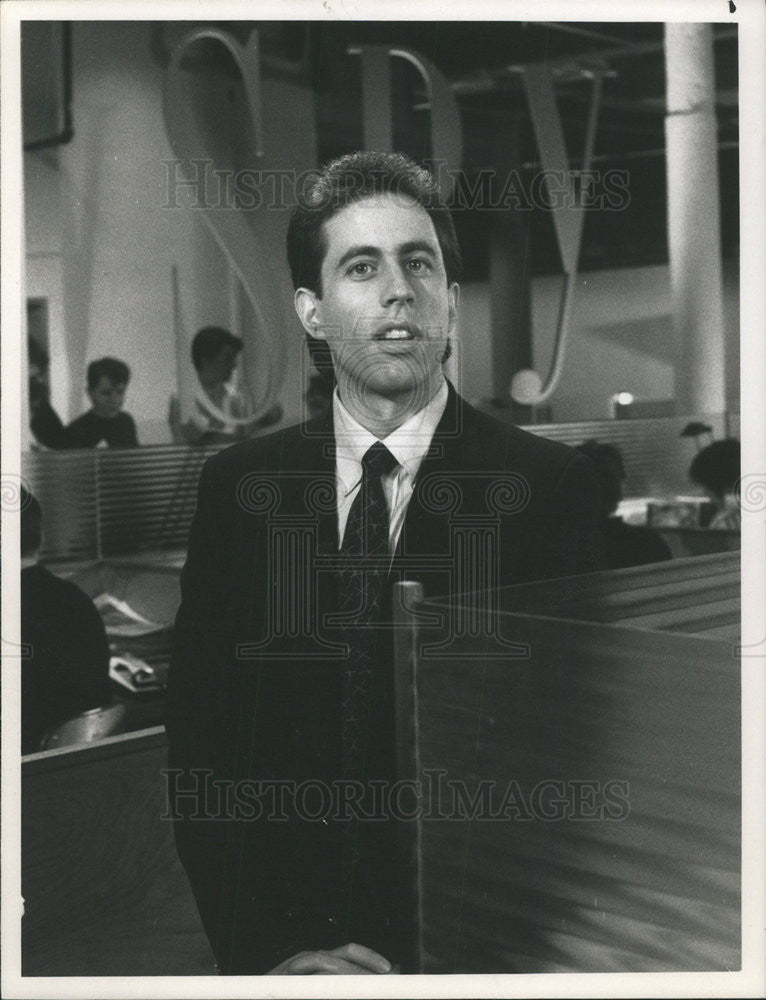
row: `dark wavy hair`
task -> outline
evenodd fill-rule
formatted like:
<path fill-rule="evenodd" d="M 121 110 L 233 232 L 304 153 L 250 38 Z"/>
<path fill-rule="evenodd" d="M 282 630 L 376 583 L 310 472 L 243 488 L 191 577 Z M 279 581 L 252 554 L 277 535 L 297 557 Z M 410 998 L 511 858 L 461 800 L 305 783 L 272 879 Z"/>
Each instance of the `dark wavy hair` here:
<path fill-rule="evenodd" d="M 225 347 L 231 347 L 237 352 L 242 350 L 243 344 L 242 339 L 223 328 L 210 325 L 199 330 L 193 340 L 191 348 L 192 360 L 195 368 L 198 372 L 205 361 L 215 359 Z"/>
<path fill-rule="evenodd" d="M 732 437 L 711 443 L 697 454 L 691 464 L 689 471 L 690 478 L 722 499 L 725 494 L 734 492 L 741 475 L 740 468 L 741 455 L 740 442 Z"/>
<path fill-rule="evenodd" d="M 412 200 L 423 207 L 433 223 L 444 263 L 448 285 L 459 280 L 462 270 L 462 258 L 451 214 L 431 173 L 401 153 L 355 152 L 335 159 L 313 174 L 291 214 L 287 235 L 287 255 L 294 288 L 305 287 L 322 297 L 321 268 L 327 251 L 324 224 L 347 205 L 380 194 L 400 195 Z M 316 369 L 325 377 L 333 378 L 331 357 L 327 343 L 307 335 L 309 352 Z M 443 361 L 450 357 L 449 343 Z"/>
<path fill-rule="evenodd" d="M 92 390 L 96 388 L 103 376 L 113 385 L 127 385 L 130 379 L 130 369 L 126 363 L 113 357 L 105 357 L 90 363 L 87 370 L 87 383 L 88 389 Z"/>

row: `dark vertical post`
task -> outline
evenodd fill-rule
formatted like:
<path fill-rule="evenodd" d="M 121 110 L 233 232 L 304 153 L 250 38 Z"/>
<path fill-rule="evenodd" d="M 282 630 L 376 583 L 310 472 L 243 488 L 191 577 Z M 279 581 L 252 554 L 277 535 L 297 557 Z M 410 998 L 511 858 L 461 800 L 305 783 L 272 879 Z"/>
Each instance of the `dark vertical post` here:
<path fill-rule="evenodd" d="M 423 601 L 424 593 L 422 584 L 410 580 L 395 584 L 393 596 L 394 622 L 394 665 L 395 715 L 398 781 L 421 781 L 422 777 L 419 756 L 417 689 L 418 660 L 417 655 L 418 634 L 416 606 Z M 422 860 L 421 828 L 422 820 L 418 819 L 413 823 L 399 823 L 402 857 L 412 857 L 414 863 L 413 906 L 414 950 L 415 973 L 423 972 L 422 926 L 423 922 L 421 872 Z"/>

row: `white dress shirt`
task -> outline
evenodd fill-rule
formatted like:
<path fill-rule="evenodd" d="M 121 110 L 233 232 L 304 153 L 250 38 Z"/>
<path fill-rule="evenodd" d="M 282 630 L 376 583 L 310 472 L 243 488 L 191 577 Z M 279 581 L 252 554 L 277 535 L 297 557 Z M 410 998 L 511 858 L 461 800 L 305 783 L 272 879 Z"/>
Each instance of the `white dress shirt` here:
<path fill-rule="evenodd" d="M 390 515 L 389 550 L 392 554 L 397 545 L 413 489 L 415 477 L 446 406 L 448 395 L 447 383 L 443 381 L 440 388 L 426 405 L 382 441 L 399 464 L 392 472 L 382 477 L 382 484 Z M 362 476 L 362 458 L 369 448 L 379 440 L 350 414 L 341 401 L 336 387 L 333 398 L 334 428 L 336 447 L 336 474 L 339 548 L 342 542 L 351 507 L 361 486 Z"/>

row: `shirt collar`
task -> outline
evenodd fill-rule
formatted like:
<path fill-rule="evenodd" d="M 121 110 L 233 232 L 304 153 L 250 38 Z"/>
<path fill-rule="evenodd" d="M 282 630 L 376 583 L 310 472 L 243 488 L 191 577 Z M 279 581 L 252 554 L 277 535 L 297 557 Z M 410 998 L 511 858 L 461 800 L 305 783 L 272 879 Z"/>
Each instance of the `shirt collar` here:
<path fill-rule="evenodd" d="M 414 477 L 430 445 L 434 433 L 445 410 L 448 398 L 447 382 L 443 380 L 439 389 L 425 406 L 389 435 L 382 440 L 409 477 Z M 366 452 L 378 439 L 352 416 L 341 401 L 336 387 L 333 397 L 333 410 L 336 446 L 336 467 L 341 488 L 347 495 L 361 479 L 362 459 Z"/>

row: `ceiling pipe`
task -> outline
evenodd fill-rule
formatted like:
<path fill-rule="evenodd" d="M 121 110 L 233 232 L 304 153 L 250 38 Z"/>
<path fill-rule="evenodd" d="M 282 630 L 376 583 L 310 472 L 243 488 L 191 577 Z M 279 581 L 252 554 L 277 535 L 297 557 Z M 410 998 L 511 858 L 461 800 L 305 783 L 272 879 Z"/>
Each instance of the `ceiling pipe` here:
<path fill-rule="evenodd" d="M 565 70 L 576 72 L 593 69 L 595 64 L 604 64 L 607 60 L 636 57 L 648 54 L 664 52 L 664 40 L 660 39 L 655 41 L 621 45 L 586 53 L 585 52 L 546 60 L 546 65 L 552 73 L 563 74 Z M 467 96 L 474 94 L 479 95 L 500 89 L 514 79 L 520 68 L 520 64 L 509 64 L 495 69 L 483 69 L 474 76 L 452 82 L 453 91 L 458 95 Z M 737 39 L 739 30 L 735 27 L 723 29 L 713 35 L 713 43 Z"/>

